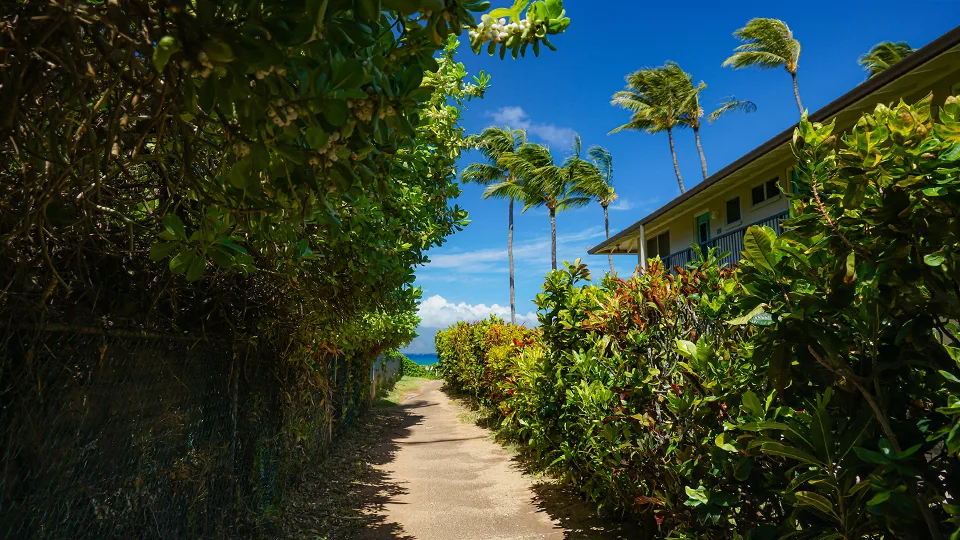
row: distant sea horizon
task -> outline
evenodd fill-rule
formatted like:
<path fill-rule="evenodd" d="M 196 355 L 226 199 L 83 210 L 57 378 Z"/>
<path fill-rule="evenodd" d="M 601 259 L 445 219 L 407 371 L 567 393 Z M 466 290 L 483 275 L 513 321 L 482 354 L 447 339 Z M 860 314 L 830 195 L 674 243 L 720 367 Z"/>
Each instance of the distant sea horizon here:
<path fill-rule="evenodd" d="M 405 355 L 411 360 L 420 365 L 431 365 L 435 364 L 439 362 L 439 360 L 435 353 L 406 353 Z"/>

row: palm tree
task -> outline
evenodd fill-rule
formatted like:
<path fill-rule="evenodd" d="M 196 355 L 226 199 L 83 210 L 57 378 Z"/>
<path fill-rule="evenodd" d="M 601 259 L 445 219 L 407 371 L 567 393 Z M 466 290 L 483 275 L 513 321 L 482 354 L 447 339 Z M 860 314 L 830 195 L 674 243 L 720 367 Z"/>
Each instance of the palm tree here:
<path fill-rule="evenodd" d="M 516 200 L 523 200 L 524 193 L 515 171 L 504 164 L 503 159 L 506 154 L 514 152 L 526 142 L 526 131 L 507 128 L 489 127 L 475 138 L 475 147 L 486 159 L 488 163 L 474 163 L 467 166 L 462 173 L 462 181 L 488 186 L 483 195 L 484 198 L 508 199 L 508 253 L 511 323 L 516 325 L 515 286 L 515 270 L 513 250 L 514 222 L 514 204 Z"/>
<path fill-rule="evenodd" d="M 770 69 L 782 67 L 791 75 L 797 106 L 802 115 L 804 110 L 800 98 L 797 80 L 798 63 L 801 47 L 786 23 L 778 19 L 762 18 L 753 18 L 745 26 L 735 31 L 733 35 L 745 43 L 736 48 L 734 54 L 724 61 L 723 66 L 731 66 L 735 69 L 754 67 L 761 69 Z"/>
<path fill-rule="evenodd" d="M 603 209 L 606 239 L 610 237 L 608 206 L 619 197 L 613 187 L 613 173 L 612 156 L 606 148 L 599 146 L 593 146 L 588 149 L 587 154 L 598 171 L 598 175 L 590 175 L 581 185 L 582 190 L 596 199 Z M 611 273 L 615 272 L 612 254 L 607 253 Z M 590 182 L 591 178 L 597 181 Z"/>
<path fill-rule="evenodd" d="M 905 57 L 915 51 L 907 42 L 897 42 L 885 41 L 875 45 L 866 53 L 859 58 L 858 62 L 869 74 L 868 79 L 873 77 L 895 64 L 901 61 Z"/>
<path fill-rule="evenodd" d="M 681 193 L 685 190 L 677 158 L 672 129 L 685 126 L 681 121 L 685 96 L 680 93 L 672 62 L 664 66 L 640 69 L 626 77 L 627 88 L 614 94 L 611 103 L 628 110 L 633 113 L 629 122 L 611 131 L 611 134 L 626 130 L 643 130 L 652 134 L 667 131 L 673 164 Z"/>
<path fill-rule="evenodd" d="M 701 119 L 704 114 L 699 98 L 701 92 L 708 86 L 702 81 L 695 85 L 692 76 L 683 70 L 674 62 L 667 62 L 664 68 L 664 72 L 670 81 L 671 92 L 680 97 L 680 108 L 682 113 L 679 124 L 692 128 L 701 164 L 703 180 L 708 177 L 708 168 L 700 137 Z M 708 117 L 711 123 L 727 113 L 735 111 L 752 112 L 756 110 L 756 105 L 750 101 L 727 98 L 718 109 L 712 112 Z"/>
<path fill-rule="evenodd" d="M 590 164 L 580 158 L 580 138 L 576 135 L 573 155 L 566 160 L 562 166 L 557 166 L 548 148 L 542 145 L 534 143 L 523 144 L 515 153 L 509 153 L 504 156 L 505 165 L 515 171 L 516 176 L 522 182 L 525 204 L 523 211 L 536 207 L 546 207 L 549 213 L 551 228 L 551 263 L 553 271 L 557 269 L 557 259 L 556 212 L 584 206 L 592 199 L 581 190 L 581 180 L 596 169 Z M 488 191 L 494 190 L 497 186 L 489 186 Z"/>
<path fill-rule="evenodd" d="M 708 176 L 708 172 L 706 160 L 702 147 L 699 132 L 701 126 L 700 117 L 704 112 L 700 106 L 698 97 L 695 93 L 688 111 L 684 116 L 683 119 L 693 130 L 702 168 L 702 173 L 705 180 Z M 719 107 L 708 115 L 708 120 L 711 124 L 728 113 L 738 111 L 740 112 L 751 113 L 756 111 L 756 104 L 748 100 L 738 100 L 732 96 L 725 98 Z M 701 82 L 701 87 L 696 88 L 697 92 L 706 86 Z"/>

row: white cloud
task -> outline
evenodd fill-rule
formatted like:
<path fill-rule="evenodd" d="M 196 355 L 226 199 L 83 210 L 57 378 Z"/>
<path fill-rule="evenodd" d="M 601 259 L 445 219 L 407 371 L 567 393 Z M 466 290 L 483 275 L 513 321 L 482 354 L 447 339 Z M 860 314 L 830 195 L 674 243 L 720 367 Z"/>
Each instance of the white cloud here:
<path fill-rule="evenodd" d="M 450 302 L 440 295 L 434 295 L 422 301 L 417 312 L 421 319 L 421 329 L 427 329 L 444 328 L 460 321 L 476 321 L 488 318 L 491 315 L 496 315 L 509 322 L 510 316 L 509 306 L 502 306 L 495 304 L 488 306 L 484 304 L 471 305 L 463 302 L 456 304 Z M 532 326 L 536 324 L 537 318 L 533 311 L 526 314 L 517 313 L 517 323 Z"/>
<path fill-rule="evenodd" d="M 572 145 L 575 133 L 573 129 L 552 124 L 537 123 L 532 121 L 522 107 L 516 106 L 507 106 L 487 114 L 495 120 L 497 125 L 509 127 L 513 129 L 523 129 L 550 145 L 564 149 Z"/>
<path fill-rule="evenodd" d="M 507 251 L 505 246 L 501 248 L 489 248 L 463 252 L 442 254 L 430 256 L 430 262 L 425 266 L 425 270 L 444 269 L 456 269 L 460 272 L 507 272 Z M 587 228 L 577 233 L 558 235 L 558 261 L 566 259 L 570 260 L 585 256 L 590 241 L 604 236 L 603 229 L 599 226 Z M 549 262 L 551 243 L 549 236 L 544 236 L 531 241 L 514 245 L 514 258 L 516 264 Z"/>
<path fill-rule="evenodd" d="M 630 200 L 626 198 L 620 197 L 612 204 L 608 208 L 612 211 L 626 211 L 634 209 L 635 205 Z"/>

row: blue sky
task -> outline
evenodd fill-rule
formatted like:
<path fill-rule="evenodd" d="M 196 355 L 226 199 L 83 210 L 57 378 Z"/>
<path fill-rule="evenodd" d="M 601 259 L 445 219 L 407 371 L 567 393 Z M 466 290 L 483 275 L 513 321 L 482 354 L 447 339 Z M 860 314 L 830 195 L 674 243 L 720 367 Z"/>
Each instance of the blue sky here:
<path fill-rule="evenodd" d="M 803 105 L 813 112 L 866 79 L 856 59 L 873 45 L 884 40 L 907 41 L 917 49 L 959 24 L 960 0 L 870 1 L 810 1 L 801 3 L 741 2 L 686 2 L 682 4 L 639 3 L 632 0 L 568 0 L 564 3 L 572 23 L 567 32 L 553 40 L 558 49 L 516 61 L 473 55 L 465 45 L 459 57 L 473 74 L 483 69 L 493 77 L 486 98 L 470 103 L 462 123 L 471 134 L 494 124 L 526 129 L 531 140 L 548 144 L 559 162 L 568 151 L 574 132 L 579 133 L 585 146 L 598 144 L 610 149 L 614 158 L 614 182 L 621 199 L 610 213 L 612 235 L 679 195 L 666 136 L 629 132 L 607 136 L 608 131 L 628 120 L 628 113 L 609 104 L 611 95 L 622 88 L 625 74 L 672 59 L 707 86 L 701 101 L 708 111 L 728 95 L 756 102 L 755 114 L 732 114 L 701 130 L 702 142 L 711 174 L 794 123 L 798 119 L 790 79 L 785 71 L 734 70 L 720 66 L 738 43 L 731 33 L 753 17 L 774 17 L 787 22 L 802 45 L 798 76 Z M 430 253 L 431 263 L 417 270 L 417 282 L 423 289 L 421 336 L 405 350 L 412 352 L 432 352 L 435 329 L 459 320 L 482 318 L 492 313 L 510 316 L 506 250 L 507 202 L 481 199 L 482 188 L 466 184 L 457 203 L 469 211 L 472 224 Z M 535 323 L 533 300 L 550 268 L 549 220 L 545 210 L 531 210 L 515 218 L 516 306 L 523 322 Z M 602 210 L 598 205 L 558 214 L 559 260 L 581 257 L 598 273 L 607 268 L 606 256 L 587 256 L 587 248 L 603 240 Z M 676 133 L 681 172 L 688 189 L 703 179 L 691 132 Z M 614 256 L 619 273 L 631 273 L 636 263 L 635 256 Z M 471 152 L 461 162 L 461 167 L 481 157 Z M 494 2 L 494 6 L 507 5 L 509 0 Z"/>

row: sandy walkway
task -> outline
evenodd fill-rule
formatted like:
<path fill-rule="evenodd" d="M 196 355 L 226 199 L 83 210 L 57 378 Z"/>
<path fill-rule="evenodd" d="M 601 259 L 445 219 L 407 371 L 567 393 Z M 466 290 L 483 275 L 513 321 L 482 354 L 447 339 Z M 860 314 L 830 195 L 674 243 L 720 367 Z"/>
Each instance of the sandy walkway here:
<path fill-rule="evenodd" d="M 379 530 L 368 530 L 370 538 L 412 538 L 418 540 L 496 540 L 594 538 L 628 538 L 606 526 L 583 523 L 593 521 L 585 505 L 570 497 L 568 493 L 553 493 L 557 488 L 542 485 L 523 473 L 505 450 L 498 444 L 488 439 L 489 431 L 457 419 L 462 410 L 441 391 L 442 381 L 428 381 L 421 386 L 418 393 L 407 397 L 399 408 L 411 413 L 418 420 L 395 436 L 391 443 L 396 449 L 393 459 L 377 467 L 398 490 L 377 510 L 385 522 L 399 525 L 386 536 Z"/>

